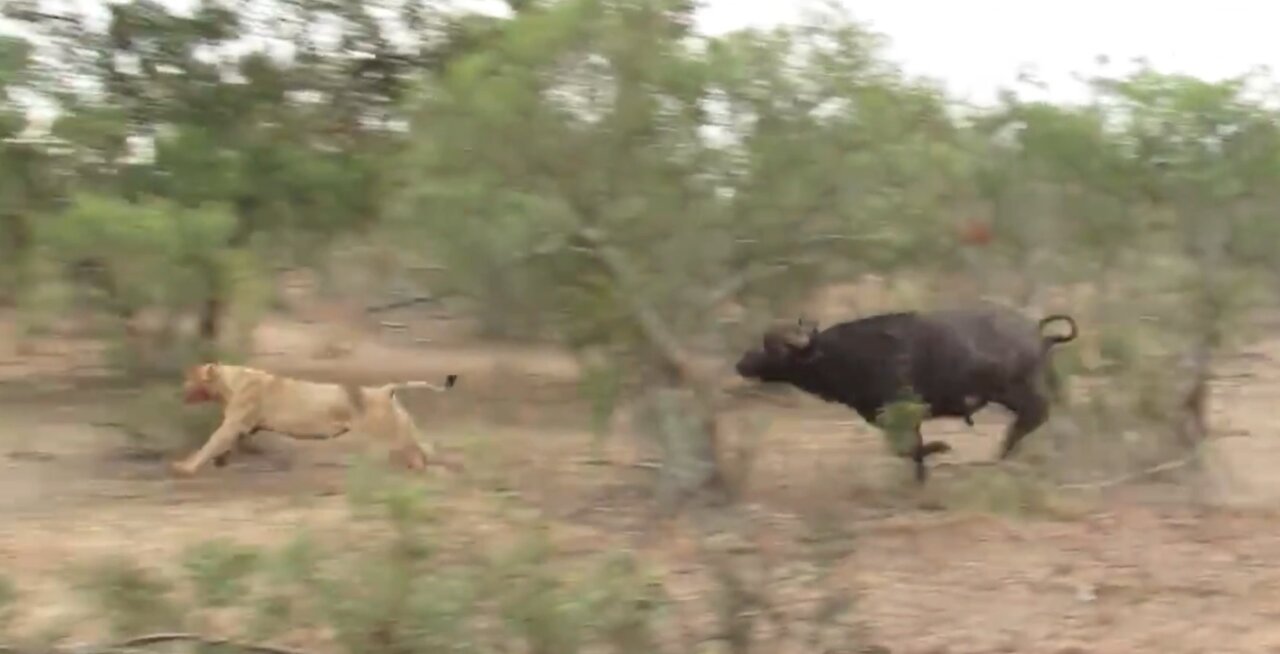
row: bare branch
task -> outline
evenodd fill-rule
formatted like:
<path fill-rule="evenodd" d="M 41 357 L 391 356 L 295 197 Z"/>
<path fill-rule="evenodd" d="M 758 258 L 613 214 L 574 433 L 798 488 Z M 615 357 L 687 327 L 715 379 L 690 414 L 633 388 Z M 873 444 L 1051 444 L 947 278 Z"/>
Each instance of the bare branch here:
<path fill-rule="evenodd" d="M 402 308 L 419 304 L 432 303 L 436 303 L 441 302 L 439 298 L 433 295 L 417 295 L 409 298 L 398 300 L 383 304 L 370 306 L 365 309 L 366 313 L 377 313 L 395 309 Z"/>
<path fill-rule="evenodd" d="M 681 380 L 688 383 L 701 395 L 705 396 L 709 383 L 690 363 L 690 356 L 678 339 L 659 315 L 639 294 L 640 276 L 621 251 L 607 243 L 602 233 L 597 229 L 585 227 L 577 231 L 577 236 L 590 245 L 587 252 L 598 260 L 621 287 L 630 309 L 647 341 L 652 345 L 662 359 L 665 366 Z"/>
<path fill-rule="evenodd" d="M 1118 486 L 1135 481 L 1141 478 L 1186 467 L 1197 462 L 1201 453 L 1197 450 L 1188 456 L 1146 468 L 1121 476 L 1096 482 L 1067 484 L 1058 484 L 1057 488 L 1065 490 L 1099 490 Z"/>
<path fill-rule="evenodd" d="M 751 284 L 788 271 L 788 265 L 783 263 L 776 263 L 765 267 L 751 268 L 731 278 L 724 284 L 708 293 L 704 306 L 709 308 L 714 307 L 731 298 Z"/>
<path fill-rule="evenodd" d="M 107 645 L 83 645 L 65 649 L 55 649 L 54 652 L 69 654 L 109 654 L 122 653 L 141 648 L 146 648 L 157 645 L 180 642 L 195 643 L 209 647 L 216 646 L 253 654 L 310 654 L 302 650 L 235 641 L 227 639 L 205 637 L 195 633 L 175 632 L 150 634 Z M 19 649 L 0 647 L 0 654 L 23 654 Z"/>

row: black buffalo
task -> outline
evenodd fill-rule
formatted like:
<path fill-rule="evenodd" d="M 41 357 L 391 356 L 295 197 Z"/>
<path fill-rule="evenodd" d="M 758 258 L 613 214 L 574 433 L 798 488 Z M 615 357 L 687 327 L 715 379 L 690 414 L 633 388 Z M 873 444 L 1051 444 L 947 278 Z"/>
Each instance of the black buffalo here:
<path fill-rule="evenodd" d="M 1015 420 L 1008 427 L 999 456 L 1000 460 L 1009 456 L 1022 438 L 1042 425 L 1049 417 L 1050 393 L 1057 390 L 1056 378 L 1048 368 L 1048 353 L 1053 346 L 1077 338 L 1077 323 L 1068 315 L 1050 315 L 1036 323 L 1011 310 L 1000 307 L 888 313 L 840 323 L 819 332 L 816 324 L 806 329 L 802 320 L 788 329 L 773 329 L 764 334 L 762 347 L 747 351 L 735 365 L 739 376 L 757 381 L 787 383 L 825 400 L 847 405 L 873 425 L 883 407 L 912 393 L 929 408 L 926 418 L 957 417 L 972 425 L 972 415 L 991 401 L 1012 411 Z M 925 443 L 917 425 L 913 449 L 898 454 L 914 459 L 917 480 L 925 480 L 925 457 L 950 450 L 948 443 L 937 441 Z M 1067 335 L 1045 335 L 1042 328 L 1055 321 L 1065 321 L 1071 329 Z"/>

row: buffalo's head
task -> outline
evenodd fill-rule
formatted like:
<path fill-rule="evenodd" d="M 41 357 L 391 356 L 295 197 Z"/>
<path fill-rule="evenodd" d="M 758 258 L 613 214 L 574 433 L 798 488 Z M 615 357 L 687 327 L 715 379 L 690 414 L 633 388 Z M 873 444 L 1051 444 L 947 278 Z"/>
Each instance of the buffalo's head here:
<path fill-rule="evenodd" d="M 802 317 L 797 323 L 779 328 L 775 327 L 764 333 L 761 347 L 749 350 L 742 355 L 734 368 L 740 376 L 765 382 L 784 382 L 790 380 L 796 366 L 809 362 L 816 356 L 816 337 L 818 333 L 818 326 L 814 323 L 807 323 Z"/>

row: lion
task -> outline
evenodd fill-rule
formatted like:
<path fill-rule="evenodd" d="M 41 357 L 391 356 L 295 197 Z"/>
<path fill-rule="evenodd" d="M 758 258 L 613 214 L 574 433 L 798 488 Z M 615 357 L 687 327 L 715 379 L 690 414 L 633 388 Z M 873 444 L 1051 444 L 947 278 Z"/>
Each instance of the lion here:
<path fill-rule="evenodd" d="M 216 401 L 223 405 L 223 421 L 201 448 L 184 459 L 171 463 L 171 469 L 178 474 L 189 477 L 211 461 L 221 467 L 232 449 L 256 432 L 266 430 L 302 440 L 329 440 L 353 431 L 388 448 L 391 464 L 399 459 L 411 470 L 423 470 L 435 457 L 434 446 L 420 439 L 415 422 L 396 396 L 396 391 L 403 388 L 423 388 L 443 393 L 455 385 L 458 375 L 449 373 L 443 386 L 424 381 L 411 381 L 372 386 L 312 382 L 283 376 L 249 367 L 217 363 L 206 363 L 188 369 L 183 386 L 183 400 L 188 404 Z"/>

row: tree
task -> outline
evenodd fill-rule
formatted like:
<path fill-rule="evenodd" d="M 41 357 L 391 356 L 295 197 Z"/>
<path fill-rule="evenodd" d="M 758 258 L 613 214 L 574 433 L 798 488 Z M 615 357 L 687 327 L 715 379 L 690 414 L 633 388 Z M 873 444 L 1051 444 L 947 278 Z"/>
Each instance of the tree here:
<path fill-rule="evenodd" d="M 1179 432 L 1190 445 L 1206 438 L 1208 387 L 1214 353 L 1228 344 L 1228 332 L 1244 310 L 1250 307 L 1258 240 L 1277 219 L 1266 200 L 1272 199 L 1280 179 L 1280 114 L 1264 107 L 1254 93 L 1249 75 L 1214 83 L 1181 75 L 1163 74 L 1146 67 L 1126 79 L 1096 79 L 1095 85 L 1115 120 L 1137 176 L 1135 186 L 1147 190 L 1150 211 L 1157 224 L 1168 232 L 1172 247 L 1191 265 L 1180 281 L 1188 301 L 1177 323 L 1189 340 L 1182 358 L 1185 382 L 1176 399 L 1180 412 Z M 1275 241 L 1261 249 L 1275 249 Z"/>
<path fill-rule="evenodd" d="M 52 131 L 71 146 L 70 165 L 80 188 L 140 202 L 159 197 L 191 210 L 212 203 L 232 207 L 237 222 L 222 246 L 239 251 L 255 246 L 312 264 L 334 236 L 370 227 L 381 211 L 379 203 L 386 196 L 385 165 L 402 139 L 393 124 L 400 94 L 410 81 L 416 61 L 390 46 L 385 26 L 375 21 L 365 3 L 286 2 L 275 5 L 276 14 L 303 18 L 300 31 L 281 20 L 254 22 L 241 6 L 208 0 L 186 14 L 149 0 L 110 4 L 106 29 L 98 29 L 82 16 L 52 16 L 22 5 L 6 9 L 10 15 L 43 36 L 46 46 L 40 90 L 63 109 Z M 201 332 L 208 345 L 218 340 L 229 291 L 212 268 L 201 267 L 209 277 L 198 287 L 205 296 L 199 307 Z M 339 44 L 325 48 L 312 43 L 313 29 L 336 14 L 343 18 Z M 275 57 L 270 48 L 233 48 L 247 33 L 293 54 Z"/>
<path fill-rule="evenodd" d="M 425 236 L 457 285 L 497 322 L 519 332 L 546 330 L 576 351 L 598 348 L 631 370 L 651 403 L 666 458 L 661 489 L 671 501 L 705 489 L 724 490 L 717 416 L 719 381 L 699 363 L 698 352 L 724 354 L 733 338 L 715 312 L 731 300 L 752 308 L 793 305 L 818 278 L 852 266 L 828 264 L 833 255 L 862 255 L 868 266 L 890 267 L 896 259 L 928 256 L 936 203 L 951 154 L 917 131 L 921 123 L 947 137 L 951 128 L 933 91 L 906 82 L 878 57 L 876 40 L 839 16 L 822 16 L 811 25 L 765 33 L 750 31 L 711 41 L 688 33 L 688 6 L 659 0 L 565 0 L 525 11 L 512 20 L 486 51 L 460 58 L 419 96 L 413 116 L 410 150 L 398 224 Z M 896 222 L 890 242 L 869 244 L 868 232 L 884 228 Z"/>
<path fill-rule="evenodd" d="M 40 220 L 35 239 L 41 251 L 56 261 L 78 263 L 72 270 L 93 292 L 88 299 L 112 320 L 109 327 L 125 336 L 126 364 L 141 372 L 157 370 L 168 374 L 184 357 L 174 358 L 172 348 L 182 348 L 182 340 L 176 338 L 181 318 L 197 307 L 209 293 L 202 287 L 212 281 L 229 287 L 235 283 L 235 273 L 246 266 L 244 259 L 224 245 L 235 226 L 234 216 L 224 207 L 209 204 L 191 208 L 155 198 L 134 203 L 107 196 L 80 194 L 64 212 Z M 138 337 L 136 320 L 146 309 L 160 312 L 162 344 L 171 349 L 153 354 L 147 341 Z"/>
<path fill-rule="evenodd" d="M 55 158 L 42 141 L 27 134 L 28 120 L 25 109 L 18 101 L 18 95 L 31 81 L 31 48 L 24 40 L 0 35 L 0 296 L 11 296 L 29 282 L 29 261 L 32 245 L 32 219 L 34 214 L 52 209 L 62 195 L 64 179 L 59 175 Z"/>

